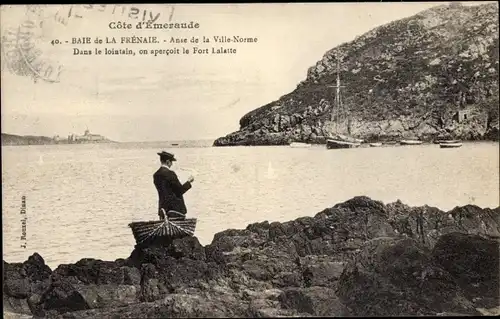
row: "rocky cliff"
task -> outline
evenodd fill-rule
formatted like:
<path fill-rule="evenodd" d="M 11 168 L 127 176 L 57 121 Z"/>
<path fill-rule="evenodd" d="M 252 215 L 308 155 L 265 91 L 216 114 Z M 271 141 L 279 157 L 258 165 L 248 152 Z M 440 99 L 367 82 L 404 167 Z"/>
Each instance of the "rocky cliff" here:
<path fill-rule="evenodd" d="M 167 247 L 136 247 L 128 258 L 114 261 L 83 259 L 74 264 L 63 264 L 52 271 L 36 253 L 23 263 L 4 263 L 4 311 L 51 318 L 256 317 L 291 316 L 386 316 L 459 314 L 478 315 L 499 311 L 499 274 L 500 208 L 490 209 L 469 205 L 445 212 L 433 207 L 409 207 L 399 202 L 386 205 L 366 197 L 357 197 L 314 215 L 283 223 L 267 221 L 253 224 L 242 230 L 231 229 L 216 234 L 211 245 L 201 246 L 196 237 L 180 238 Z"/>
<path fill-rule="evenodd" d="M 286 144 L 290 141 L 321 142 L 334 133 L 331 117 L 335 91 L 328 85 L 334 85 L 337 74 L 337 53 L 340 60 L 340 72 L 343 88 L 341 94 L 345 111 L 334 110 L 344 119 L 350 119 L 350 134 L 366 140 L 389 140 L 404 137 L 417 137 L 426 141 L 438 137 L 449 137 L 471 140 L 485 139 L 498 140 L 499 134 L 498 99 L 499 53 L 498 30 L 498 3 L 477 6 L 439 6 L 422 12 L 414 16 L 387 24 L 372 30 L 348 43 L 342 44 L 325 53 L 324 57 L 308 70 L 306 79 L 292 92 L 243 116 L 240 121 L 240 130 L 214 141 L 214 146 L 239 145 L 269 145 Z M 338 126 L 345 131 L 347 124 L 342 121 Z"/>

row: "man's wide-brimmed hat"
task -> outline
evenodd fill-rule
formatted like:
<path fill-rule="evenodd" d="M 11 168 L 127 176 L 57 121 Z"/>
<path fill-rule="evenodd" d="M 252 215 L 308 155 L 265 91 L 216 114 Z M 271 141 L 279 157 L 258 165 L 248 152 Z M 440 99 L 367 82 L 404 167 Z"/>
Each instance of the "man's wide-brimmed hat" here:
<path fill-rule="evenodd" d="M 167 151 L 163 151 L 158 153 L 157 153 L 161 158 L 165 158 L 172 161 L 176 161 L 174 154 L 166 152 Z"/>

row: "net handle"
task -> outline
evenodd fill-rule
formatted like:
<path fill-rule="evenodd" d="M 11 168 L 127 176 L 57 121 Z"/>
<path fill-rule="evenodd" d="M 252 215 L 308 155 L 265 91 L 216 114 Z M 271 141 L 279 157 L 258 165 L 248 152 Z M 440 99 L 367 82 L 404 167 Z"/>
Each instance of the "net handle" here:
<path fill-rule="evenodd" d="M 161 208 L 161 213 L 160 220 L 168 220 L 168 216 L 167 213 L 164 208 Z M 169 210 L 168 213 L 170 213 L 171 212 L 176 214 L 182 217 L 185 217 L 185 215 L 177 211 L 173 210 Z"/>

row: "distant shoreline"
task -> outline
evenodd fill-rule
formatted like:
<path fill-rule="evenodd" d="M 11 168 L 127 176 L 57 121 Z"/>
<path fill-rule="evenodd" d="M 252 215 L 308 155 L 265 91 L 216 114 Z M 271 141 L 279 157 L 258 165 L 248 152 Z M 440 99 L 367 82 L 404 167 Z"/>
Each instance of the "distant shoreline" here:
<path fill-rule="evenodd" d="M 114 143 L 118 143 L 120 142 L 110 140 L 106 138 L 99 140 L 84 140 L 72 141 L 65 139 L 58 140 L 45 136 L 38 136 L 26 135 L 26 136 L 10 134 L 5 133 L 1 133 L 1 146 L 15 146 L 38 145 L 45 145 L 68 144 L 91 144 Z"/>

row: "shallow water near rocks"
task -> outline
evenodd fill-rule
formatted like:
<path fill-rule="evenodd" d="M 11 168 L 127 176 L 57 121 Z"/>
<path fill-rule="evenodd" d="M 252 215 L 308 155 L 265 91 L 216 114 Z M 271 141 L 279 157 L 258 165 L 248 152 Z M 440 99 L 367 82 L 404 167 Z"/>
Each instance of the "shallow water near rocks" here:
<path fill-rule="evenodd" d="M 248 224 L 261 221 L 287 221 L 303 216 L 313 216 L 321 210 L 362 194 L 387 203 L 400 199 L 403 203 L 414 206 L 429 205 L 445 210 L 468 204 L 491 208 L 499 206 L 499 143 L 466 143 L 459 149 L 440 149 L 438 145 L 403 146 L 336 150 L 327 150 L 323 145 L 309 148 L 292 148 L 285 146 L 234 147 L 210 148 L 210 143 L 180 143 L 180 147 L 172 148 L 168 142 L 80 145 L 2 146 L 2 199 L 4 260 L 8 262 L 22 262 L 35 251 L 41 254 L 52 269 L 63 263 L 73 263 L 86 257 L 107 260 L 129 257 L 135 243 L 128 225 L 132 221 L 157 220 L 157 195 L 151 176 L 160 167 L 156 153 L 163 149 L 174 153 L 178 159 L 176 170 L 181 181 L 185 181 L 191 172 L 195 177 L 193 188 L 185 195 L 189 216 L 198 218 L 196 234 L 202 244 L 209 244 L 215 233 L 230 228 L 245 228 Z M 26 240 L 21 240 L 22 230 L 21 214 L 22 196 L 26 196 Z"/>

